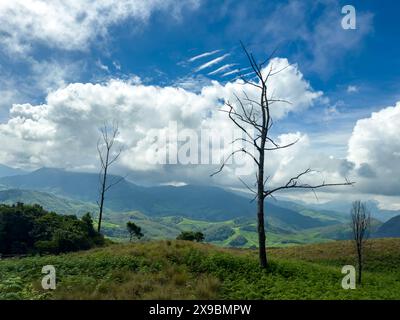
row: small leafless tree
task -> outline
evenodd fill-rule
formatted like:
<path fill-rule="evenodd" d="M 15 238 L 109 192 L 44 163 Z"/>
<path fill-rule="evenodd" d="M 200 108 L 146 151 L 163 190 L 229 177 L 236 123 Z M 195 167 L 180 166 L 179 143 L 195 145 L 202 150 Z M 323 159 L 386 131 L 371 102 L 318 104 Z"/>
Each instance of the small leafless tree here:
<path fill-rule="evenodd" d="M 112 164 L 116 162 L 120 155 L 122 151 L 121 147 L 117 152 L 113 153 L 112 149 L 116 141 L 116 139 L 119 133 L 118 124 L 114 122 L 111 126 L 108 126 L 106 122 L 103 127 L 100 129 L 101 135 L 97 143 L 97 148 L 100 161 L 101 167 L 99 175 L 99 197 L 98 204 L 99 208 L 98 229 L 99 233 L 101 229 L 102 218 L 104 209 L 104 204 L 106 192 L 111 188 L 123 180 L 123 177 L 115 177 L 113 180 L 109 181 L 108 180 L 109 169 Z"/>
<path fill-rule="evenodd" d="M 368 238 L 371 219 L 371 215 L 367 208 L 366 204 L 358 200 L 353 202 L 351 212 L 351 223 L 353 238 L 355 244 L 357 256 L 358 274 L 358 284 L 361 284 L 362 279 L 362 275 L 364 260 L 364 255 L 365 243 Z"/>
<path fill-rule="evenodd" d="M 352 182 L 347 181 L 340 183 L 323 183 L 312 185 L 300 182 L 300 178 L 314 171 L 309 168 L 300 173 L 296 176 L 289 179 L 286 184 L 273 188 L 267 188 L 268 177 L 265 172 L 265 162 L 266 152 L 287 148 L 295 144 L 297 140 L 285 145 L 280 145 L 274 141 L 270 133 L 273 122 L 271 115 L 271 107 L 277 103 L 291 103 L 282 99 L 275 98 L 273 93 L 269 92 L 269 79 L 283 70 L 287 67 L 278 70 L 274 70 L 271 62 L 270 67 L 265 73 L 264 68 L 271 60 L 274 53 L 267 59 L 261 63 L 257 62 L 252 53 L 249 53 L 245 46 L 241 43 L 242 47 L 251 67 L 251 74 L 257 80 L 249 80 L 248 74 L 239 76 L 243 82 L 258 89 L 259 93 L 257 100 L 251 98 L 244 92 L 241 98 L 235 95 L 236 105 L 229 102 L 225 103 L 229 110 L 220 110 L 227 113 L 231 121 L 243 132 L 244 138 L 239 138 L 245 146 L 233 151 L 224 161 L 218 171 L 214 172 L 211 176 L 215 175 L 222 171 L 228 160 L 236 153 L 243 153 L 251 158 L 256 165 L 256 182 L 253 188 L 240 179 L 247 189 L 255 195 L 254 201 L 257 198 L 257 227 L 259 243 L 259 260 L 262 268 L 267 268 L 266 240 L 264 218 L 264 199 L 269 196 L 273 197 L 274 193 L 281 190 L 296 189 L 311 189 L 313 192 L 315 189 L 329 186 L 352 185 Z"/>

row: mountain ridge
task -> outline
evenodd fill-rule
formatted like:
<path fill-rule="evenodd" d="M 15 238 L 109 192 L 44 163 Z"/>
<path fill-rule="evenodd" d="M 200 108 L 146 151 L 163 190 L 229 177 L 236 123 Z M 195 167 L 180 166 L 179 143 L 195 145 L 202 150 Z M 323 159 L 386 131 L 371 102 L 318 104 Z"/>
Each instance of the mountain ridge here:
<path fill-rule="evenodd" d="M 119 212 L 128 211 L 139 211 L 151 216 L 183 216 L 203 220 L 220 221 L 242 217 L 254 217 L 255 204 L 246 198 L 215 186 L 194 186 L 196 185 L 141 187 L 124 179 L 106 194 L 106 207 L 111 210 Z M 16 188 L 48 192 L 82 201 L 96 202 L 98 195 L 98 174 L 91 173 L 72 172 L 60 169 L 50 168 L 42 168 L 27 174 L 0 178 L 0 183 L 15 189 Z M 298 229 L 311 228 L 333 224 L 336 221 L 325 221 L 315 218 L 302 215 L 293 210 L 279 206 L 270 202 L 266 202 L 266 216 L 276 219 L 284 219 L 283 224 L 287 227 Z M 116 179 L 117 176 L 110 176 L 110 179 Z"/>

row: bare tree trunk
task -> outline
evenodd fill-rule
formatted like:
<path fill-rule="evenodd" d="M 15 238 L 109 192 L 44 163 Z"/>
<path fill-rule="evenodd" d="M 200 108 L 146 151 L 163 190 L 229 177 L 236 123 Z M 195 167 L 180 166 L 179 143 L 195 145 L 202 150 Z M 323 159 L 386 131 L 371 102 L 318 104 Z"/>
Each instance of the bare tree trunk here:
<path fill-rule="evenodd" d="M 370 222 L 371 218 L 370 213 L 367 208 L 365 203 L 358 200 L 353 202 L 352 206 L 351 215 L 351 224 L 355 246 L 357 258 L 358 274 L 357 281 L 358 285 L 362 283 L 362 275 L 364 260 L 364 250 L 366 242 L 368 235 L 368 231 L 370 227 Z"/>
<path fill-rule="evenodd" d="M 104 204 L 105 194 L 106 190 L 107 174 L 109 158 L 109 149 L 107 149 L 106 156 L 106 162 L 105 160 L 106 165 L 104 168 L 104 173 L 102 181 L 101 191 L 100 200 L 99 210 L 98 229 L 99 234 L 101 230 L 101 228 L 102 219 Z"/>
<path fill-rule="evenodd" d="M 264 152 L 260 152 L 260 164 L 258 169 L 257 194 L 257 223 L 258 227 L 259 249 L 259 260 L 261 268 L 267 268 L 266 244 L 266 239 L 264 219 L 264 180 L 263 182 L 264 176 L 264 165 L 260 165 L 264 163 Z"/>
<path fill-rule="evenodd" d="M 361 284 L 362 280 L 362 269 L 363 265 L 362 256 L 361 247 L 358 251 L 358 284 Z"/>
<path fill-rule="evenodd" d="M 114 155 L 112 155 L 112 148 L 114 144 L 116 138 L 119 133 L 118 129 L 118 125 L 114 123 L 111 129 L 107 128 L 107 124 L 100 130 L 102 135 L 97 144 L 97 148 L 100 161 L 101 165 L 101 169 L 99 175 L 99 201 L 97 201 L 99 208 L 98 229 L 99 234 L 101 230 L 102 217 L 104 209 L 105 194 L 110 188 L 118 183 L 124 179 L 120 178 L 107 184 L 108 169 L 119 157 L 121 153 L 121 149 Z M 102 138 L 103 145 L 102 147 L 100 143 Z M 108 132 L 111 130 L 111 133 Z"/>
<path fill-rule="evenodd" d="M 353 185 L 353 182 L 347 181 L 343 183 L 322 183 L 313 185 L 306 183 L 302 183 L 300 179 L 313 171 L 309 168 L 289 179 L 286 184 L 274 188 L 266 189 L 266 184 L 269 177 L 264 178 L 265 161 L 265 152 L 287 148 L 295 144 L 298 140 L 292 142 L 284 145 L 280 145 L 274 141 L 270 134 L 270 130 L 273 123 L 270 112 L 271 105 L 275 103 L 291 103 L 285 100 L 274 98 L 273 92 L 268 95 L 268 83 L 269 78 L 283 71 L 286 67 L 277 71 L 273 70 L 271 62 L 268 70 L 262 66 L 271 61 L 272 55 L 262 63 L 258 63 L 252 54 L 248 52 L 242 42 L 241 45 L 249 61 L 252 75 L 258 79 L 254 81 L 246 79 L 246 74 L 240 77 L 244 84 L 257 88 L 260 92 L 259 100 L 257 101 L 251 98 L 244 91 L 244 98 L 239 98 L 235 93 L 236 105 L 226 101 L 225 104 L 229 110 L 220 110 L 227 113 L 230 119 L 242 132 L 246 137 L 234 140 L 234 142 L 239 140 L 246 143 L 246 145 L 232 152 L 224 161 L 219 169 L 210 176 L 220 173 L 229 159 L 235 154 L 240 152 L 250 157 L 257 166 L 256 178 L 256 182 L 251 186 L 241 179 L 240 180 L 249 191 L 255 195 L 254 199 L 257 199 L 257 227 L 259 242 L 259 254 L 260 266 L 265 269 L 267 265 L 266 242 L 266 236 L 264 220 L 264 199 L 269 196 L 273 197 L 274 193 L 281 190 L 296 189 L 310 189 L 313 191 L 319 188 L 331 186 Z M 251 146 L 253 150 L 247 149 Z"/>
<path fill-rule="evenodd" d="M 263 269 L 267 267 L 266 244 L 266 239 L 264 223 L 264 198 L 262 197 L 258 199 L 257 206 L 258 231 L 259 245 L 259 257 L 260 265 Z"/>

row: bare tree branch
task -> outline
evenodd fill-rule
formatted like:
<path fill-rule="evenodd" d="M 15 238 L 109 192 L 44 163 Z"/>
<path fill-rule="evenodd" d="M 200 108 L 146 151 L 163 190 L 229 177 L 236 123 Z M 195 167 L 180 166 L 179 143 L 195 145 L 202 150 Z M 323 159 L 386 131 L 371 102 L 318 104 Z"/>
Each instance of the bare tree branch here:
<path fill-rule="evenodd" d="M 260 264 L 265 269 L 267 265 L 267 261 L 265 249 L 266 245 L 264 222 L 264 201 L 267 196 L 273 197 L 273 194 L 278 191 L 290 189 L 310 189 L 316 195 L 315 190 L 324 187 L 352 185 L 355 183 L 347 180 L 341 183 L 327 183 L 324 181 L 319 184 L 313 184 L 301 183 L 299 179 L 313 171 L 308 169 L 289 179 L 287 183 L 281 186 L 269 189 L 267 188 L 268 176 L 264 180 L 266 152 L 289 148 L 298 142 L 298 139 L 290 143 L 284 145 L 280 145 L 274 141 L 270 133 L 271 128 L 274 123 L 271 114 L 271 106 L 277 106 L 277 103 L 291 103 L 290 101 L 274 97 L 274 91 L 269 98 L 269 79 L 288 68 L 290 64 L 278 70 L 274 70 L 272 63 L 272 58 L 276 51 L 275 49 L 266 60 L 258 64 L 253 54 L 249 52 L 241 41 L 240 44 L 249 63 L 249 67 L 255 75 L 254 81 L 247 79 L 242 73 L 240 76 L 244 84 L 248 84 L 259 90 L 259 100 L 257 101 L 245 92 L 243 92 L 243 99 L 234 93 L 237 104 L 237 109 L 229 101 L 224 104 L 230 109 L 222 111 L 227 113 L 231 121 L 244 133 L 245 137 L 236 139 L 232 142 L 241 141 L 254 146 L 256 153 L 254 154 L 243 148 L 233 151 L 223 162 L 220 168 L 210 176 L 213 176 L 221 172 L 231 157 L 237 153 L 242 152 L 250 156 L 257 166 L 256 179 L 257 190 L 253 189 L 241 179 L 241 181 L 247 189 L 256 194 L 257 204 L 257 224 L 259 240 L 259 252 Z M 253 136 L 250 132 L 252 128 L 257 133 Z M 263 67 L 269 62 L 269 70 Z"/>
<path fill-rule="evenodd" d="M 111 154 L 112 149 L 119 133 L 118 123 L 114 122 L 110 128 L 106 122 L 100 130 L 101 136 L 97 143 L 97 149 L 101 167 L 99 174 L 99 199 L 97 203 L 99 207 L 98 232 L 102 231 L 101 230 L 101 225 L 104 208 L 105 195 L 108 190 L 123 180 L 124 178 L 122 177 L 113 182 L 108 183 L 108 172 L 111 165 L 117 161 L 122 152 L 122 148 L 114 155 Z M 102 144 L 100 143 L 102 140 Z"/>

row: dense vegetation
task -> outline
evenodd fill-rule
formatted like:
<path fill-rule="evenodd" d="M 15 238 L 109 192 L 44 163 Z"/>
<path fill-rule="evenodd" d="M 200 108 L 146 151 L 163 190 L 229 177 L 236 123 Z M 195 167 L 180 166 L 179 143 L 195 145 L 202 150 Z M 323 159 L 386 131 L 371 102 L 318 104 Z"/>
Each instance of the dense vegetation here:
<path fill-rule="evenodd" d="M 186 231 L 182 231 L 181 234 L 178 235 L 176 239 L 179 240 L 183 240 L 200 242 L 204 241 L 204 234 L 201 232 Z"/>
<path fill-rule="evenodd" d="M 95 246 L 104 244 L 104 238 L 93 229 L 93 222 L 89 214 L 85 215 L 80 219 L 73 215 L 59 215 L 53 212 L 48 212 L 38 205 L 25 205 L 21 203 L 13 205 L 0 205 L 0 254 L 6 255 L 44 253 L 51 253 L 56 254 L 73 251 L 89 249 Z"/>
<path fill-rule="evenodd" d="M 354 249 L 350 241 L 339 241 L 331 243 L 270 250 L 271 263 L 268 270 L 260 270 L 257 259 L 257 251 L 249 249 L 225 249 L 211 245 L 185 241 L 157 241 L 128 244 L 116 244 L 87 251 L 51 256 L 0 260 L 0 298 L 5 299 L 210 299 L 214 298 L 223 299 L 400 299 L 400 239 L 379 239 L 370 241 L 366 254 L 364 283 L 355 290 L 345 290 L 340 286 L 343 275 L 340 270 L 344 264 L 355 264 Z M 40 288 L 42 266 L 52 264 L 57 270 L 57 290 L 46 292 Z"/>

